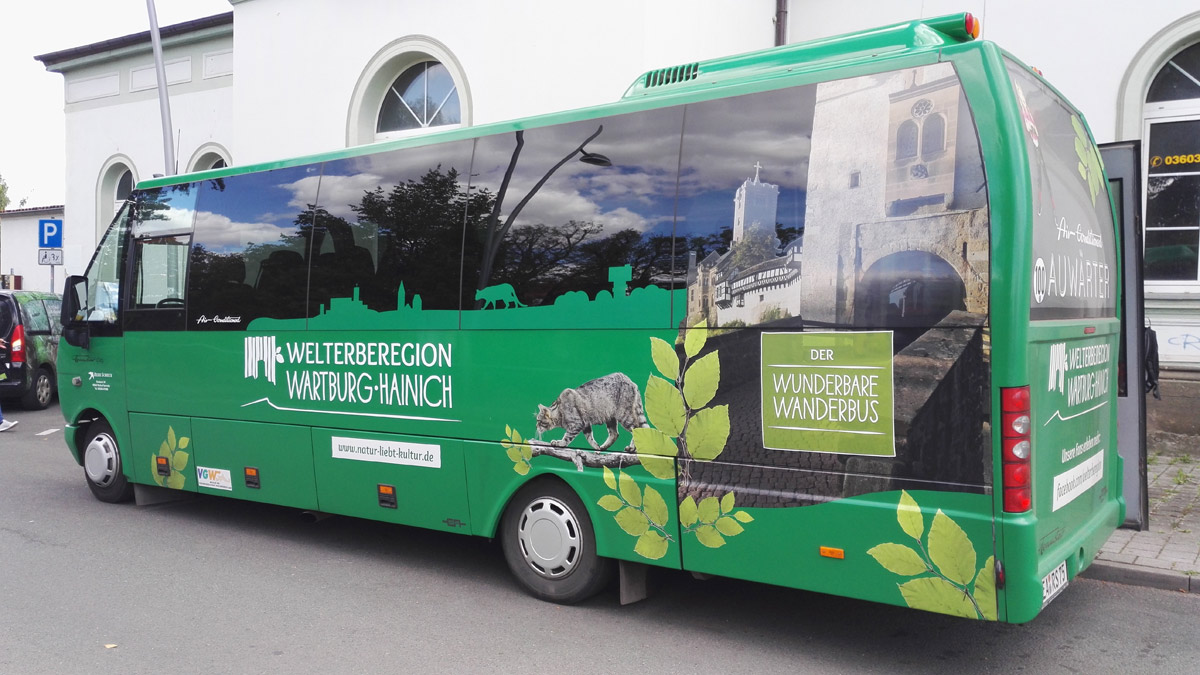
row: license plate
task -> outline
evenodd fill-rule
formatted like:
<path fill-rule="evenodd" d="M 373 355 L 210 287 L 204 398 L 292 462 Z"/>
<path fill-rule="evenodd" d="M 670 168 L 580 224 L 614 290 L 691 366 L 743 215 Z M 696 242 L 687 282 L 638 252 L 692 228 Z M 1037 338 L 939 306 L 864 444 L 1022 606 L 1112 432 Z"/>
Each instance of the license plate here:
<path fill-rule="evenodd" d="M 1043 608 L 1050 603 L 1068 584 L 1068 579 L 1066 561 L 1064 561 L 1052 571 L 1042 579 L 1043 590 Z"/>

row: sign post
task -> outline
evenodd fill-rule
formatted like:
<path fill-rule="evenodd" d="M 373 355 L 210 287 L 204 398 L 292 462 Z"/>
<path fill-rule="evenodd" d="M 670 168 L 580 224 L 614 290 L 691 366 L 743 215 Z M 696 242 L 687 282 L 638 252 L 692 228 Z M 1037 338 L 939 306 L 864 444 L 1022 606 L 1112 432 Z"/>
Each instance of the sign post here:
<path fill-rule="evenodd" d="M 38 238 L 39 248 L 38 265 L 50 265 L 50 289 L 52 293 L 55 288 L 55 265 L 63 265 L 62 232 L 62 219 L 40 219 Z"/>

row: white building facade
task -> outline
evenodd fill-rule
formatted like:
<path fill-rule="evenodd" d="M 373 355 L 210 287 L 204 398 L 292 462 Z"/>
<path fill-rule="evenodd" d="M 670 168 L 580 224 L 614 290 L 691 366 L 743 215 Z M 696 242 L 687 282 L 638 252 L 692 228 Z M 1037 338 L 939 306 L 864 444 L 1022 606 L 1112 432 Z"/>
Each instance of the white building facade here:
<path fill-rule="evenodd" d="M 557 0 L 463 0 L 452 4 L 403 0 L 230 0 L 231 13 L 163 28 L 178 172 L 256 163 L 333 150 L 425 131 L 428 126 L 482 124 L 614 101 L 642 72 L 771 46 L 781 21 L 788 42 L 798 42 L 916 18 L 970 11 L 983 20 L 983 35 L 1044 73 L 1085 114 L 1099 142 L 1142 139 L 1144 168 L 1151 169 L 1150 147 L 1172 142 L 1168 156 L 1200 155 L 1188 138 L 1200 139 L 1200 10 L 1185 0 L 1134 4 L 1103 1 L 859 0 L 849 12 L 843 4 L 792 0 L 612 0 L 600 4 Z M 139 34 L 38 57 L 48 69 L 64 76 L 67 146 L 65 225 L 65 273 L 81 273 L 120 200 L 136 181 L 166 172 L 149 35 Z M 1187 203 L 1167 221 L 1155 219 L 1155 203 L 1146 214 L 1147 248 L 1162 246 L 1171 258 L 1166 266 L 1148 266 L 1147 311 L 1159 332 L 1163 364 L 1180 370 L 1200 368 L 1200 207 L 1187 206 L 1200 198 L 1200 162 L 1165 175 L 1151 174 L 1149 198 L 1163 193 Z"/>

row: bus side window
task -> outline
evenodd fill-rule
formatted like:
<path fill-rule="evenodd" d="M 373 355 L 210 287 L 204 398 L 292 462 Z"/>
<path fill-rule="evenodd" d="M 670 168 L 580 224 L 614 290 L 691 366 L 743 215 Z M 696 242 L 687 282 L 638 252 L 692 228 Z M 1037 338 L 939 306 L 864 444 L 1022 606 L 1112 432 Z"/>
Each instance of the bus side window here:
<path fill-rule="evenodd" d="M 314 259 L 310 303 L 315 310 L 332 299 L 356 297 L 370 309 L 379 312 L 393 312 L 402 306 L 420 310 L 459 310 L 458 270 L 462 254 L 464 218 L 468 203 L 487 199 L 469 190 L 468 180 L 473 141 L 462 141 L 327 162 L 322 171 L 321 201 L 314 220 Z"/>
<path fill-rule="evenodd" d="M 125 327 L 129 330 L 184 330 L 184 314 L 187 292 L 188 252 L 195 213 L 196 184 L 182 184 L 149 190 L 139 196 L 134 206 L 132 250 L 133 262 L 131 282 L 126 290 L 129 301 L 125 312 Z"/>
<path fill-rule="evenodd" d="M 190 254 L 188 330 L 244 330 L 254 318 L 302 319 L 309 315 L 306 310 L 308 263 L 317 210 L 315 206 L 320 165 L 309 165 L 203 181 L 199 188 L 195 238 Z"/>
<path fill-rule="evenodd" d="M 683 284 L 673 276 L 675 195 L 683 109 L 674 107 L 489 136 L 479 139 L 471 172 L 474 187 L 482 196 L 469 214 L 462 284 L 464 310 L 491 310 L 514 306 L 552 306 L 597 309 L 608 298 L 632 298 L 636 306 L 635 290 L 652 286 L 666 290 Z M 669 326 L 670 317 L 653 315 L 642 318 L 648 325 Z M 586 310 L 567 320 L 578 326 Z"/>

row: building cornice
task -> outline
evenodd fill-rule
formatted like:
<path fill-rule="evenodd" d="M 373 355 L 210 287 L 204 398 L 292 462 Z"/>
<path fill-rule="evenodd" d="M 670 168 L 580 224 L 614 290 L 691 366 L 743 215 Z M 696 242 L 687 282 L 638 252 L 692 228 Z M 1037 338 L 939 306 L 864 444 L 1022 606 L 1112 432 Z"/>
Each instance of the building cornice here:
<path fill-rule="evenodd" d="M 41 62 L 48 71 L 63 73 L 86 66 L 150 52 L 152 47 L 149 30 L 142 32 L 91 44 L 35 56 L 35 60 Z M 177 46 L 233 35 L 233 11 L 217 15 L 162 27 L 160 33 L 164 47 Z"/>

